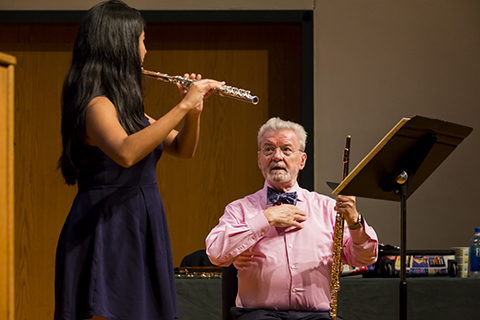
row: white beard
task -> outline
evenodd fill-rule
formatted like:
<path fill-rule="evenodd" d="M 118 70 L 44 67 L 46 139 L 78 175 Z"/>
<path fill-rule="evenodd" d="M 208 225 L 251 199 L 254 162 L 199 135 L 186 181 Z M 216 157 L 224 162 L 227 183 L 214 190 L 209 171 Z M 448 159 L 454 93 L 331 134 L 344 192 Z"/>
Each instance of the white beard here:
<path fill-rule="evenodd" d="M 282 170 L 271 170 L 273 171 L 269 171 L 268 176 L 269 180 L 279 183 L 280 182 L 290 181 L 291 179 L 291 175 L 289 172 Z"/>

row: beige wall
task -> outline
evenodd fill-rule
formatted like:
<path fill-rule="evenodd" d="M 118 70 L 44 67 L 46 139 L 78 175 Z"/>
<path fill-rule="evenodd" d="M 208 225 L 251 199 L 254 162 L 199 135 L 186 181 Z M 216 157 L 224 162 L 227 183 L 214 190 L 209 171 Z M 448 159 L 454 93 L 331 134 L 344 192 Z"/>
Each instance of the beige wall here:
<path fill-rule="evenodd" d="M 329 192 L 324 181 L 337 181 L 341 177 L 343 148 L 345 135 L 352 134 L 351 170 L 401 118 L 419 115 L 474 127 L 473 132 L 445 161 L 407 201 L 407 249 L 448 249 L 453 246 L 467 246 L 476 226 L 480 226 L 480 214 L 476 204 L 476 190 L 480 176 L 478 168 L 480 152 L 480 2 L 473 0 L 449 1 L 445 0 L 409 1 L 362 0 L 358 1 L 317 1 L 315 11 L 315 185 L 317 192 Z M 400 245 L 400 205 L 396 202 L 359 199 L 359 209 L 376 228 L 381 242 Z"/>
<path fill-rule="evenodd" d="M 324 181 L 337 181 L 341 174 L 341 154 L 345 134 L 352 134 L 351 169 L 362 159 L 400 118 L 421 115 L 474 127 L 474 131 L 408 200 L 408 249 L 445 249 L 450 247 L 467 245 L 474 226 L 480 226 L 480 217 L 476 205 L 475 187 L 480 178 L 477 168 L 479 152 L 480 96 L 480 43 L 480 2 L 473 0 L 384 1 L 380 0 L 345 1 L 328 0 L 306 1 L 244 1 L 126 1 L 138 9 L 173 10 L 224 10 L 269 9 L 274 10 L 313 9 L 315 15 L 315 190 L 324 193 L 330 193 Z M 359 199 L 359 208 L 376 228 L 382 243 L 399 244 L 399 203 Z M 33 0 L 2 0 L 0 6 L 4 10 L 19 10 L 86 9 L 97 1 Z"/>

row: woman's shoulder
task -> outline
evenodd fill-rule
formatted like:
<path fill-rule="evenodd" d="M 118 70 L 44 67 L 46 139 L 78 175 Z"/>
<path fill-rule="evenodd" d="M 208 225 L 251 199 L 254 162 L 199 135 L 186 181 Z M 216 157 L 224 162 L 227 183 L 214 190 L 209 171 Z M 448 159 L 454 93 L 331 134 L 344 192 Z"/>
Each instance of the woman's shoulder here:
<path fill-rule="evenodd" d="M 97 106 L 110 106 L 114 107 L 113 103 L 105 96 L 96 96 L 88 103 L 88 107 Z"/>
<path fill-rule="evenodd" d="M 91 116 L 95 117 L 99 116 L 102 117 L 106 116 L 111 115 L 116 117 L 117 112 L 113 103 L 107 97 L 103 96 L 98 96 L 96 97 L 95 97 L 91 100 L 90 101 L 87 106 L 87 117 Z"/>

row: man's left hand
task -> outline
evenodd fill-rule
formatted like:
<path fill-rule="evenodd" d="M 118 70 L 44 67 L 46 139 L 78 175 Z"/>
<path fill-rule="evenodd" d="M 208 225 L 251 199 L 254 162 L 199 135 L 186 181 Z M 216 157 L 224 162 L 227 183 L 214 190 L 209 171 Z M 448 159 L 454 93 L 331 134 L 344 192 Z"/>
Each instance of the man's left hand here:
<path fill-rule="evenodd" d="M 350 196 L 338 195 L 335 200 L 336 200 L 336 204 L 334 208 L 337 212 L 339 212 L 343 213 L 344 218 L 347 223 L 349 226 L 353 225 L 357 223 L 359 219 L 359 213 L 357 212 L 356 205 L 356 197 L 354 196 Z"/>

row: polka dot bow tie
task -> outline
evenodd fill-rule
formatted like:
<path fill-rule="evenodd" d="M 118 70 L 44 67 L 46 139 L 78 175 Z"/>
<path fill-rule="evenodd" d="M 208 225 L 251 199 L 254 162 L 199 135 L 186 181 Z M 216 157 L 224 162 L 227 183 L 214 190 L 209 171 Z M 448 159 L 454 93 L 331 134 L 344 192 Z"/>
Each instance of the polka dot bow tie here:
<path fill-rule="evenodd" d="M 276 204 L 279 202 L 283 203 L 288 204 L 296 205 L 298 196 L 296 190 L 295 192 L 283 193 L 269 187 L 267 187 L 267 204 Z"/>

